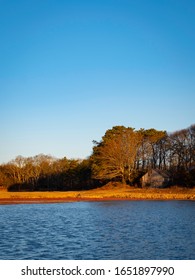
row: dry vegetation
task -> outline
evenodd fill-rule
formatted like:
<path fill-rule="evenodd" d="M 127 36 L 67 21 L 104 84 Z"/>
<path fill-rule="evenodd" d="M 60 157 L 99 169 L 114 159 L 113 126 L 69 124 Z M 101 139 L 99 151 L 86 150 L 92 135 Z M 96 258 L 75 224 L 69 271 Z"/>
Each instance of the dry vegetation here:
<path fill-rule="evenodd" d="M 144 189 L 131 187 L 118 183 L 109 183 L 103 187 L 91 190 L 85 191 L 50 192 L 8 192 L 4 190 L 0 191 L 0 204 L 25 203 L 45 203 L 60 202 L 83 201 L 120 200 L 195 200 L 195 188 L 190 189 L 175 187 L 164 189 Z"/>

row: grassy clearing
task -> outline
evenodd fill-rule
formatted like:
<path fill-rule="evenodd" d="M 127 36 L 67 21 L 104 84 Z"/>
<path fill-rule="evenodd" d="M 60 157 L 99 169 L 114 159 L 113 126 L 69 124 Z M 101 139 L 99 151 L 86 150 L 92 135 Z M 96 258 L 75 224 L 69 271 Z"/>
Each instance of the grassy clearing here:
<path fill-rule="evenodd" d="M 118 183 L 112 184 L 111 183 L 103 187 L 91 190 L 83 191 L 77 191 L 55 192 L 14 192 L 0 191 L 0 204 L 15 203 L 46 202 L 61 202 L 66 201 L 99 200 L 118 200 L 122 199 L 127 200 L 195 200 L 195 188 L 191 189 L 188 189 L 176 187 L 165 189 L 142 189 L 126 186 L 128 185 L 116 184 Z"/>

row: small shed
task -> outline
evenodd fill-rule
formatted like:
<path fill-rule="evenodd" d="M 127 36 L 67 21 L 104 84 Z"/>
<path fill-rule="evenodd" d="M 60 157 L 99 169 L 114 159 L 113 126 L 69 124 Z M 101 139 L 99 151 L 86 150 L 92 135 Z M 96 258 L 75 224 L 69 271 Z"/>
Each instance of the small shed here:
<path fill-rule="evenodd" d="M 170 177 L 168 173 L 169 172 L 159 170 L 157 169 L 151 169 L 145 174 L 141 177 L 141 186 L 143 187 L 147 187 L 160 188 L 167 187 L 169 185 L 170 181 Z"/>

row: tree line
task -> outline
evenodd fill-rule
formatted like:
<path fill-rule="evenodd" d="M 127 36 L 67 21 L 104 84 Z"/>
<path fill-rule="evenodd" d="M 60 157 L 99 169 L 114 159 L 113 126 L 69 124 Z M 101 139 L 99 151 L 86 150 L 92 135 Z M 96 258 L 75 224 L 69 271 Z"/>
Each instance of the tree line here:
<path fill-rule="evenodd" d="M 191 125 L 190 127 L 171 133 L 154 129 L 143 129 L 135 130 L 134 128 L 122 126 L 115 126 L 111 129 L 108 129 L 100 141 L 93 141 L 93 151 L 90 157 L 84 160 L 68 159 L 66 157 L 58 159 L 51 156 L 42 154 L 31 157 L 26 157 L 18 156 L 13 160 L 5 164 L 0 165 L 0 185 L 11 191 L 20 191 L 24 190 L 33 191 L 56 190 L 60 191 L 90 189 L 100 186 L 110 181 L 117 181 L 131 185 L 140 186 L 140 180 L 141 176 L 151 169 L 165 170 L 170 173 L 171 180 L 173 185 L 179 185 L 187 187 L 191 187 L 195 186 L 195 125 Z"/>

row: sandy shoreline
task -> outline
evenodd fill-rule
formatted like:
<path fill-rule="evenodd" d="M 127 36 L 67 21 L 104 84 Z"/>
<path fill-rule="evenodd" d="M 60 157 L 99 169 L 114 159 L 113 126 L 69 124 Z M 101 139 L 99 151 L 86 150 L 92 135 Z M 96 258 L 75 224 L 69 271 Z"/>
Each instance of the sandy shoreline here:
<path fill-rule="evenodd" d="M 122 185 L 121 187 L 104 187 L 92 190 L 85 191 L 81 191 L 51 192 L 14 192 L 0 191 L 0 204 L 12 204 L 43 203 L 62 203 L 69 202 L 92 201 L 120 200 L 188 200 L 195 201 L 195 188 L 191 189 L 176 188 L 166 189 L 140 189 Z"/>

